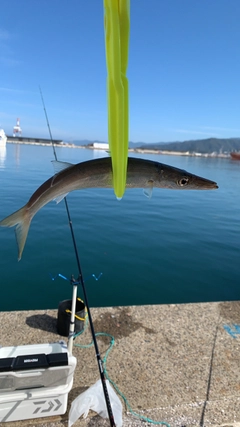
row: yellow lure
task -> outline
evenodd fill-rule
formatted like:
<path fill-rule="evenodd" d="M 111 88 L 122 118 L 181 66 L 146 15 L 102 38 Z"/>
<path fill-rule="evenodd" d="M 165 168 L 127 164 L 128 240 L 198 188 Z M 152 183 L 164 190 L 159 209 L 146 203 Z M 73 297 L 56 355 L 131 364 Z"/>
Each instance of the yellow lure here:
<path fill-rule="evenodd" d="M 108 133 L 109 145 L 112 162 L 114 191 L 117 198 L 122 198 L 125 190 L 127 172 L 128 150 L 128 130 L 129 126 L 128 119 L 128 80 L 126 76 L 128 61 L 128 54 L 130 23 L 130 0 L 104 0 L 104 12 L 105 40 L 106 58 L 108 74 L 107 79 L 108 105 Z"/>

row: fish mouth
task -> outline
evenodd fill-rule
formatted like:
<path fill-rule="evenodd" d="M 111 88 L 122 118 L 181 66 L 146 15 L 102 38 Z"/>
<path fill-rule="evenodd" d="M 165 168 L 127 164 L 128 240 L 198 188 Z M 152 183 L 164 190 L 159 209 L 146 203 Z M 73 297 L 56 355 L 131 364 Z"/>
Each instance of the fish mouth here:
<path fill-rule="evenodd" d="M 214 189 L 218 189 L 219 188 L 216 182 L 212 181 L 211 180 L 208 186 L 208 188 Z"/>
<path fill-rule="evenodd" d="M 192 181 L 189 186 L 189 189 L 204 190 L 210 190 L 217 189 L 219 188 L 216 182 L 204 178 L 200 178 L 198 177 Z M 183 186 L 183 190 L 185 187 L 187 190 L 187 186 Z"/>
<path fill-rule="evenodd" d="M 200 186 L 199 187 L 199 188 L 204 190 L 211 189 L 217 189 L 219 188 L 216 182 L 208 180 L 207 179 L 205 183 L 201 182 Z"/>

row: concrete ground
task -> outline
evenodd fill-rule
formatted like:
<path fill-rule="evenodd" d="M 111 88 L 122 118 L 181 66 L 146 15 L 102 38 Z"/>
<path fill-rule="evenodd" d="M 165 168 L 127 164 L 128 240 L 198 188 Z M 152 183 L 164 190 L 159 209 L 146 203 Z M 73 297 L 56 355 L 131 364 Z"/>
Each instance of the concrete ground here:
<path fill-rule="evenodd" d="M 105 332 L 114 336 L 115 343 L 107 359 L 107 370 L 110 377 L 127 399 L 134 412 L 157 421 L 164 421 L 172 427 L 215 426 L 240 427 L 240 301 L 196 304 L 136 306 L 91 309 L 95 332 Z M 7 346 L 51 342 L 63 339 L 57 333 L 57 310 L 52 310 L 38 311 L 6 312 L 0 313 L 1 334 L 1 346 Z M 73 353 L 77 360 L 73 387 L 69 394 L 68 410 L 66 414 L 59 416 L 4 423 L 8 427 L 38 426 L 47 427 L 66 427 L 68 422 L 68 413 L 71 401 L 99 379 L 99 372 L 94 347 L 82 348 L 74 346 Z M 109 426 L 109 422 L 91 411 L 85 420 L 81 419 L 74 424 L 75 427 Z M 154 425 L 133 416 L 123 401 L 123 426 L 134 426 Z M 99 336 L 97 340 L 102 359 L 109 346 L 110 338 Z M 91 335 L 88 327 L 85 332 L 75 340 L 75 344 L 87 344 L 91 342 Z"/>

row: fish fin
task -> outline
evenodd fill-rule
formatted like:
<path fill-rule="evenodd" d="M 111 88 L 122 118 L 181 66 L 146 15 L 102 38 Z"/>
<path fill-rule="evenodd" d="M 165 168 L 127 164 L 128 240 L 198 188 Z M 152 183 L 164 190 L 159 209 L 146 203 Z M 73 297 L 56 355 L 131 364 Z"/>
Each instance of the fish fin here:
<path fill-rule="evenodd" d="M 68 167 L 72 166 L 74 165 L 71 163 L 65 162 L 54 160 L 52 162 L 54 170 L 55 175 L 56 174 L 60 172 L 65 169 L 70 168 Z"/>
<path fill-rule="evenodd" d="M 56 201 L 57 204 L 61 202 L 68 194 L 69 193 L 66 193 L 53 199 L 55 201 Z"/>
<path fill-rule="evenodd" d="M 0 226 L 9 227 L 11 227 L 17 225 L 15 232 L 18 248 L 18 261 L 22 260 L 21 259 L 22 254 L 26 241 L 31 221 L 32 218 L 29 216 L 25 205 L 24 207 L 15 212 L 7 217 L 1 221 L 0 222 Z"/>
<path fill-rule="evenodd" d="M 147 187 L 143 189 L 143 192 L 146 197 L 150 199 L 152 197 L 153 187 L 153 181 L 151 180 L 148 181 L 148 185 Z"/>

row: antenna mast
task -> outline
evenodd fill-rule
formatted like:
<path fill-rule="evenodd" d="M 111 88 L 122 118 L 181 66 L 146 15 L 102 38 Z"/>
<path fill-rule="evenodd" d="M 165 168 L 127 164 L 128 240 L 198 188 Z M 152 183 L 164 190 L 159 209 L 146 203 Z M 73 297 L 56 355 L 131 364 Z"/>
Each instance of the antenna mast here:
<path fill-rule="evenodd" d="M 17 136 L 21 136 L 22 134 L 22 130 L 20 126 L 20 118 L 17 118 L 16 124 L 13 129 L 13 136 L 14 138 L 17 134 Z"/>

